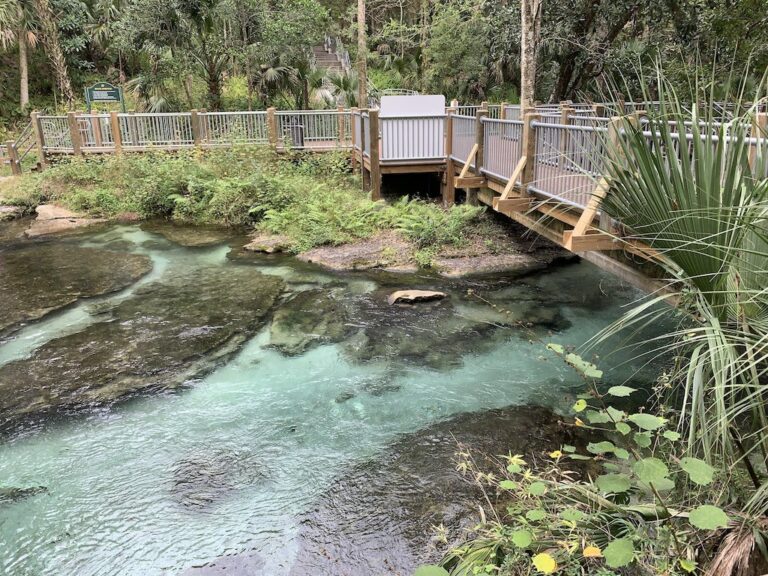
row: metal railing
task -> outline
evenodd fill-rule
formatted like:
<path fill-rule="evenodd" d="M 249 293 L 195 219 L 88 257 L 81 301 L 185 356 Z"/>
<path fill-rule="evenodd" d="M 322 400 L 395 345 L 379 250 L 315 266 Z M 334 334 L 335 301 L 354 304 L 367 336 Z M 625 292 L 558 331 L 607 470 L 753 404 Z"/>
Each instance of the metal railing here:
<path fill-rule="evenodd" d="M 476 131 L 476 119 L 474 116 L 452 115 L 452 132 L 451 155 L 451 159 L 464 163 L 469 156 L 475 143 Z"/>
<path fill-rule="evenodd" d="M 351 128 L 355 137 L 353 139 L 354 143 L 353 149 L 359 151 L 361 148 L 361 124 L 362 116 L 361 112 L 358 110 L 351 113 Z"/>
<path fill-rule="evenodd" d="M 210 112 L 200 113 L 202 129 L 202 138 L 209 146 L 224 145 L 241 143 L 246 144 L 267 144 L 269 140 L 267 120 L 267 113 L 263 110 L 253 112 Z"/>
<path fill-rule="evenodd" d="M 381 162 L 403 161 L 445 162 L 445 115 L 401 117 L 380 117 L 381 137 Z"/>
<path fill-rule="evenodd" d="M 118 114 L 118 121 L 120 129 L 122 146 L 126 148 L 155 148 L 172 149 L 190 147 L 195 144 L 194 134 L 191 119 L 191 113 L 152 113 Z"/>
<path fill-rule="evenodd" d="M 363 153 L 365 157 L 370 157 L 371 148 L 370 147 L 371 134 L 370 125 L 370 118 L 369 113 L 365 112 L 361 114 L 363 126 Z"/>
<path fill-rule="evenodd" d="M 340 112 L 336 110 L 329 110 L 325 111 L 280 111 L 276 113 L 278 133 L 278 140 L 283 146 L 300 149 L 309 148 L 317 149 L 330 148 L 337 148 L 341 145 L 346 145 L 348 140 L 345 134 L 349 134 L 347 118 L 350 112 Z"/>
<path fill-rule="evenodd" d="M 54 153 L 67 153 L 73 151 L 73 144 L 67 116 L 46 116 L 38 116 L 44 139 L 44 151 Z"/>
<path fill-rule="evenodd" d="M 524 122 L 515 120 L 484 119 L 483 123 L 484 137 L 484 154 L 482 172 L 487 175 L 503 180 L 508 181 L 523 154 L 523 138 L 522 138 Z"/>

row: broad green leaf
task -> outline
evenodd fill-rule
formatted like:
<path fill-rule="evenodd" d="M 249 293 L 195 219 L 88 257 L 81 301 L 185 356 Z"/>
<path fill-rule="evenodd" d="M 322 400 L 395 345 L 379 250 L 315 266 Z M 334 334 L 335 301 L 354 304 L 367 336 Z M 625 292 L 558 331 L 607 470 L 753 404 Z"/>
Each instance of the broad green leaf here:
<path fill-rule="evenodd" d="M 631 427 L 627 424 L 624 422 L 617 422 L 615 425 L 616 430 L 623 435 L 628 435 L 631 431 Z"/>
<path fill-rule="evenodd" d="M 602 463 L 604 469 L 609 472 L 618 472 L 620 471 L 620 467 L 614 463 L 609 461 L 606 461 Z"/>
<path fill-rule="evenodd" d="M 678 432 L 668 430 L 663 432 L 663 437 L 671 441 L 675 441 L 679 440 L 681 436 Z"/>
<path fill-rule="evenodd" d="M 547 517 L 546 511 L 542 509 L 533 509 L 529 511 L 525 515 L 527 519 L 533 522 L 537 521 L 542 520 Z"/>
<path fill-rule="evenodd" d="M 597 485 L 600 490 L 605 493 L 622 493 L 627 491 L 631 488 L 631 483 L 629 477 L 623 474 L 608 474 L 597 477 L 596 482 Z"/>
<path fill-rule="evenodd" d="M 564 355 L 565 354 L 565 350 L 563 346 L 558 344 L 550 343 L 546 345 L 547 349 L 552 351 L 560 355 Z"/>
<path fill-rule="evenodd" d="M 499 482 L 499 487 L 505 490 L 518 490 L 519 488 L 519 483 L 509 480 L 503 480 Z"/>
<path fill-rule="evenodd" d="M 603 372 L 597 368 L 595 364 L 586 361 L 576 354 L 570 353 L 565 356 L 566 362 L 572 366 L 584 376 L 588 378 L 599 379 L 603 377 Z"/>
<path fill-rule="evenodd" d="M 579 510 L 574 508 L 567 508 L 558 515 L 564 520 L 572 522 L 577 522 L 584 518 L 585 514 Z"/>
<path fill-rule="evenodd" d="M 646 433 L 635 433 L 634 436 L 635 443 L 642 448 L 648 448 L 651 444 L 651 438 L 650 434 Z"/>
<path fill-rule="evenodd" d="M 618 458 L 624 460 L 628 460 L 630 455 L 628 451 L 622 448 L 616 448 L 614 451 L 614 455 Z"/>
<path fill-rule="evenodd" d="M 621 538 L 611 542 L 604 550 L 603 553 L 606 563 L 610 568 L 620 568 L 628 565 L 633 561 L 635 552 L 633 542 L 628 538 Z"/>
<path fill-rule="evenodd" d="M 728 526 L 729 518 L 723 510 L 715 506 L 709 505 L 701 505 L 689 513 L 689 521 L 694 527 L 706 530 L 714 530 L 720 528 L 725 528 Z"/>
<path fill-rule="evenodd" d="M 515 546 L 522 548 L 526 548 L 532 543 L 533 539 L 533 534 L 528 530 L 517 530 L 512 533 L 511 539 Z"/>
<path fill-rule="evenodd" d="M 587 451 L 593 454 L 602 454 L 609 453 L 613 452 L 616 448 L 612 442 L 608 441 L 601 441 L 603 442 L 591 443 L 587 444 Z"/>
<path fill-rule="evenodd" d="M 617 397 L 627 397 L 638 390 L 633 388 L 625 386 L 613 386 L 607 390 L 607 394 Z"/>
<path fill-rule="evenodd" d="M 573 410 L 578 413 L 584 411 L 587 407 L 588 405 L 585 399 L 579 399 L 573 406 Z"/>
<path fill-rule="evenodd" d="M 606 423 L 611 422 L 611 418 L 606 412 L 602 411 L 588 410 L 585 414 L 588 421 L 592 424 L 602 424 Z"/>
<path fill-rule="evenodd" d="M 572 453 L 576 451 L 576 449 L 574 446 L 570 445 L 564 445 L 563 444 L 562 449 L 563 452 Z"/>
<path fill-rule="evenodd" d="M 685 559 L 680 559 L 679 562 L 681 568 L 685 571 L 689 573 L 695 572 L 697 566 L 696 562 L 691 560 Z"/>
<path fill-rule="evenodd" d="M 685 457 L 681 459 L 680 464 L 681 468 L 687 473 L 691 481 L 700 485 L 707 485 L 712 482 L 714 473 L 715 472 L 714 468 L 702 460 L 690 457 Z"/>
<path fill-rule="evenodd" d="M 542 482 L 536 481 L 538 482 L 533 482 L 529 485 L 527 489 L 528 493 L 534 496 L 539 496 L 543 495 L 546 491 L 546 485 Z"/>
<path fill-rule="evenodd" d="M 662 427 L 666 422 L 666 420 L 660 417 L 651 414 L 643 413 L 629 415 L 628 419 L 640 428 L 644 430 L 652 431 Z"/>
<path fill-rule="evenodd" d="M 514 463 L 512 463 L 507 466 L 507 471 L 513 474 L 519 473 L 522 471 L 522 467 L 518 464 Z"/>
<path fill-rule="evenodd" d="M 662 478 L 653 483 L 653 487 L 659 492 L 662 493 L 667 492 L 674 489 L 675 485 L 674 481 L 669 478 Z M 649 484 L 645 482 L 638 481 L 637 486 L 646 493 L 649 494 L 653 493 Z"/>
<path fill-rule="evenodd" d="M 633 464 L 632 469 L 640 480 L 647 483 L 654 483 L 668 477 L 669 471 L 667 465 L 659 459 L 654 457 L 649 457 L 637 461 Z"/>
<path fill-rule="evenodd" d="M 607 406 L 606 411 L 611 419 L 615 422 L 623 421 L 627 416 L 626 412 L 617 409 L 612 406 Z"/>
<path fill-rule="evenodd" d="M 543 574 L 553 574 L 557 568 L 557 563 L 551 555 L 547 553 L 540 553 L 535 555 L 532 559 L 533 564 L 537 571 Z"/>
<path fill-rule="evenodd" d="M 413 576 L 449 576 L 449 573 L 444 568 L 434 565 L 423 565 L 419 567 L 414 571 Z"/>

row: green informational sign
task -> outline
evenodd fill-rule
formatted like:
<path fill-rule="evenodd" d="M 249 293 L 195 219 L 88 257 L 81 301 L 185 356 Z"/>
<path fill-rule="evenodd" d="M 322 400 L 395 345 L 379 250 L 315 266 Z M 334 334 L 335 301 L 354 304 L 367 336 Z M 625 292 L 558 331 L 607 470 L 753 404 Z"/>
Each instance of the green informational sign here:
<path fill-rule="evenodd" d="M 85 89 L 85 97 L 89 113 L 93 104 L 119 103 L 123 112 L 125 112 L 125 106 L 123 98 L 122 89 L 107 82 L 99 82 Z"/>

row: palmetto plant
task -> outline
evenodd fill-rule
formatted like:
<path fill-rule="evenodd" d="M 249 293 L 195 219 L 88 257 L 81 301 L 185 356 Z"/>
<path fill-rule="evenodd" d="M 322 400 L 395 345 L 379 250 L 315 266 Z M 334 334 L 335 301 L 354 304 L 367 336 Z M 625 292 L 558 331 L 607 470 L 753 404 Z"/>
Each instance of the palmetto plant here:
<path fill-rule="evenodd" d="M 744 465 L 756 488 L 768 462 L 768 149 L 763 139 L 750 139 L 758 124 L 758 106 L 765 101 L 760 91 L 750 97 L 740 93 L 735 106 L 722 106 L 695 81 L 690 95 L 681 98 L 659 70 L 656 80 L 661 108 L 639 124 L 625 123 L 622 136 L 616 140 L 607 170 L 612 188 L 603 205 L 607 213 L 621 222 L 628 236 L 643 242 L 658 252 L 656 262 L 664 269 L 684 311 L 677 329 L 658 338 L 659 347 L 677 358 L 670 381 L 686 426 L 690 448 L 717 464 Z M 671 309 L 657 306 L 660 297 L 645 301 L 598 337 L 645 325 L 670 314 Z"/>

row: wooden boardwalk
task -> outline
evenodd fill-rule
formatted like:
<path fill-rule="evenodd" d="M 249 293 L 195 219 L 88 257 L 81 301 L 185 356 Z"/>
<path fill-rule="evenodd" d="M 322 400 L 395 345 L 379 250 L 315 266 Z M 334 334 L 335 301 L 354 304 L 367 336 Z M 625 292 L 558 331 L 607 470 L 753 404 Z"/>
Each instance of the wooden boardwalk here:
<path fill-rule="evenodd" d="M 15 142 L 7 142 L 2 152 L 17 173 L 21 170 L 19 158 L 35 147 L 42 166 L 54 155 L 116 154 L 160 150 L 201 149 L 242 145 L 265 145 L 279 151 L 349 151 L 354 169 L 361 171 L 365 187 L 374 199 L 380 199 L 383 174 L 435 173 L 441 177 L 443 204 L 454 204 L 457 188 L 465 190 L 468 203 L 484 203 L 546 238 L 651 291 L 659 287 L 636 264 L 638 258 L 652 262 L 659 256 L 647 247 L 622 238 L 622 229 L 599 208 L 609 187 L 603 175 L 611 139 L 615 139 L 627 117 L 610 117 L 603 106 L 571 104 L 540 107 L 523 115 L 515 105 L 459 107 L 455 101 L 442 115 L 380 118 L 378 110 L 345 109 L 306 111 L 209 112 L 202 110 L 167 114 L 131 113 L 88 114 L 71 112 L 65 116 L 33 114 L 21 151 Z"/>

